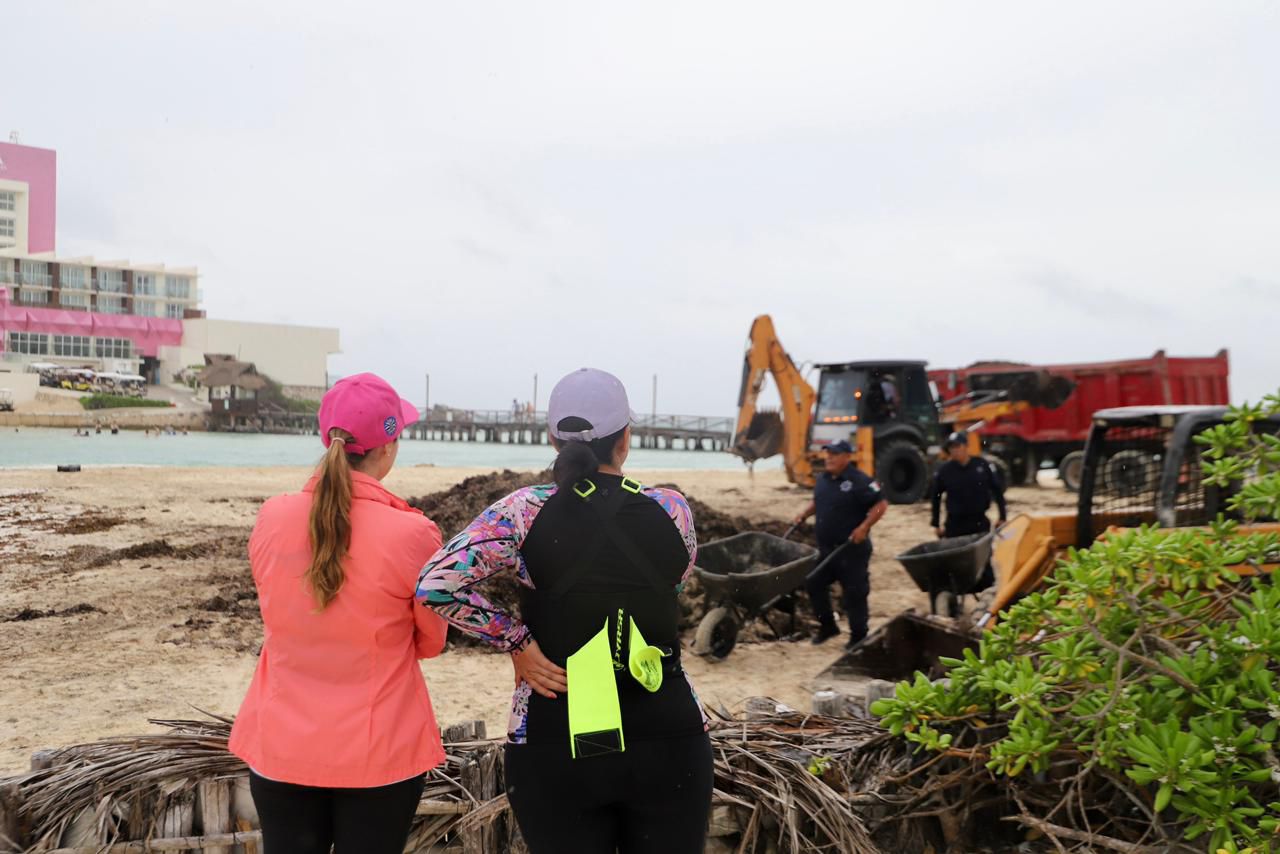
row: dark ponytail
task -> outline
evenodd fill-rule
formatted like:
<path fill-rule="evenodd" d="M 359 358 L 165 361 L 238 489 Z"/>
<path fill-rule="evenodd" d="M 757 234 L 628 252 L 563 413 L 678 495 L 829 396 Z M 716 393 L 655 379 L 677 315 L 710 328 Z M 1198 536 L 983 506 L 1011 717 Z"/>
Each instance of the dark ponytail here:
<path fill-rule="evenodd" d="M 625 428 L 609 436 L 589 441 L 565 440 L 560 444 L 558 454 L 552 466 L 553 478 L 559 490 L 566 491 L 583 479 L 597 472 L 601 464 L 612 465 L 616 447 L 626 431 Z M 562 430 L 574 432 L 591 428 L 590 424 L 582 419 L 573 416 L 562 420 L 557 427 Z"/>

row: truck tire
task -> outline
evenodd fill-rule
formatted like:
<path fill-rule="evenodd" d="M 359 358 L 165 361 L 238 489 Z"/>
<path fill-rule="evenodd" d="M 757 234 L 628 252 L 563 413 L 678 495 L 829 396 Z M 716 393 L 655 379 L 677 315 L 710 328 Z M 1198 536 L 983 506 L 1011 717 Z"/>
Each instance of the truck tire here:
<path fill-rule="evenodd" d="M 1084 458 L 1084 452 L 1078 450 L 1069 453 L 1063 457 L 1058 466 L 1059 476 L 1067 490 L 1074 493 L 1079 493 L 1082 481 Z"/>
<path fill-rule="evenodd" d="M 929 483 L 929 468 L 923 452 L 909 440 L 898 439 L 885 441 L 875 454 L 875 478 L 880 482 L 883 497 L 892 504 L 912 504 L 921 500 L 926 494 Z"/>
<path fill-rule="evenodd" d="M 739 628 L 738 621 L 732 609 L 721 606 L 712 609 L 703 618 L 697 627 L 693 649 L 696 654 L 722 660 L 730 654 L 735 646 Z"/>

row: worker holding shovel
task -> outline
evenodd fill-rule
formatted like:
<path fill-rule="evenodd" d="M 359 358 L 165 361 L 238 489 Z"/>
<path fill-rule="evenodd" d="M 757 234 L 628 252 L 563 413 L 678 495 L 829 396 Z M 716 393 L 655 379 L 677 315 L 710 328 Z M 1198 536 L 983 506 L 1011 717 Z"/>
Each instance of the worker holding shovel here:
<path fill-rule="evenodd" d="M 811 642 L 820 644 L 839 634 L 830 598 L 830 585 L 837 580 L 842 585 L 841 602 L 849 621 L 849 648 L 861 641 L 868 632 L 869 563 L 872 552 L 871 529 L 884 515 L 889 503 L 882 497 L 880 484 L 854 465 L 852 445 L 842 439 L 824 447 L 824 473 L 816 479 L 813 502 L 794 520 L 797 524 L 816 514 L 816 534 L 820 551 L 820 564 L 807 578 L 807 589 L 820 625 Z"/>

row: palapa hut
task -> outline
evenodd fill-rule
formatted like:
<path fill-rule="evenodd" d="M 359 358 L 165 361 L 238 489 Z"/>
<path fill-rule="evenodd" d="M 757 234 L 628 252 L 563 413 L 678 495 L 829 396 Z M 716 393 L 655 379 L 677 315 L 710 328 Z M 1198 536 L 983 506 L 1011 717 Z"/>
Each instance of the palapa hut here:
<path fill-rule="evenodd" d="M 260 375 L 253 363 L 240 361 L 229 355 L 206 354 L 205 359 L 206 366 L 197 379 L 208 390 L 208 398 L 211 405 L 210 425 L 212 429 L 235 429 L 255 422 L 259 416 L 260 406 L 258 393 L 269 385 L 266 378 Z"/>

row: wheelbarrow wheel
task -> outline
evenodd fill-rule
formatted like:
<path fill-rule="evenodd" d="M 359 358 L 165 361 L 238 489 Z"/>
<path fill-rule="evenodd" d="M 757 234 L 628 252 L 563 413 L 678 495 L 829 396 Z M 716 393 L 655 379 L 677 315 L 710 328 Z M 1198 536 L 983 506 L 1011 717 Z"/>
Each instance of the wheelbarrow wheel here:
<path fill-rule="evenodd" d="M 943 590 L 936 593 L 933 603 L 932 612 L 953 619 L 958 618 L 962 610 L 962 596 L 949 590 Z"/>
<path fill-rule="evenodd" d="M 705 615 L 698 625 L 693 648 L 696 654 L 721 659 L 726 658 L 734 648 L 739 630 L 739 623 L 732 609 L 722 606 L 714 608 Z"/>

